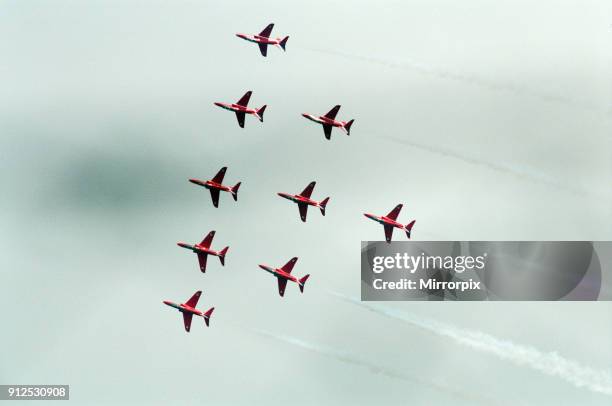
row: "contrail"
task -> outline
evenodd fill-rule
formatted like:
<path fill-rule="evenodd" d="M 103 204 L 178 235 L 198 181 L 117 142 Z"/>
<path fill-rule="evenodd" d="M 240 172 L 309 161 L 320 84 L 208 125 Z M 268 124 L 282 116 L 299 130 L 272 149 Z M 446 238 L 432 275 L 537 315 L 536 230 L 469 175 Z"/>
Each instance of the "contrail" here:
<path fill-rule="evenodd" d="M 449 338 L 458 343 L 479 351 L 492 354 L 501 359 L 520 366 L 525 366 L 551 376 L 560 378 L 579 388 L 584 388 L 591 391 L 608 395 L 612 395 L 612 372 L 605 370 L 600 370 L 585 366 L 564 357 L 555 352 L 543 352 L 533 347 L 515 343 L 511 341 L 498 338 L 486 333 L 461 328 L 435 321 L 406 314 L 393 309 L 376 307 L 338 293 L 331 292 L 331 294 L 351 303 L 356 304 L 376 313 L 405 322 L 439 336 Z"/>
<path fill-rule="evenodd" d="M 427 145 L 404 139 L 391 136 L 381 137 L 393 142 L 439 155 L 456 159 L 468 163 L 488 168 L 488 169 L 509 174 L 524 180 L 544 184 L 577 196 L 582 196 L 589 195 L 607 204 L 608 199 L 603 195 L 581 188 L 558 182 L 553 178 L 543 173 L 513 165 L 506 164 L 501 162 L 491 162 L 466 155 L 460 152 L 440 147 Z"/>
<path fill-rule="evenodd" d="M 428 386 L 436 390 L 445 392 L 455 397 L 458 396 L 472 402 L 476 401 L 484 405 L 501 404 L 497 401 L 480 395 L 470 393 L 435 382 L 408 375 L 396 370 L 376 365 L 360 359 L 348 352 L 326 347 L 294 337 L 272 333 L 264 330 L 254 329 L 255 333 L 287 343 L 348 364 L 365 368 L 373 373 L 382 375 L 390 378 Z"/>
<path fill-rule="evenodd" d="M 495 91 L 502 91 L 519 95 L 530 96 L 546 102 L 551 102 L 579 108 L 606 116 L 612 115 L 612 107 L 608 108 L 601 108 L 595 104 L 576 100 L 565 96 L 535 90 L 513 83 L 504 83 L 469 74 L 452 72 L 441 69 L 428 66 L 424 64 L 411 61 L 396 62 L 380 58 L 331 50 L 308 48 L 302 48 L 307 51 L 337 56 L 342 58 L 376 64 L 390 68 L 413 71 L 421 74 L 440 79 L 454 81 Z"/>

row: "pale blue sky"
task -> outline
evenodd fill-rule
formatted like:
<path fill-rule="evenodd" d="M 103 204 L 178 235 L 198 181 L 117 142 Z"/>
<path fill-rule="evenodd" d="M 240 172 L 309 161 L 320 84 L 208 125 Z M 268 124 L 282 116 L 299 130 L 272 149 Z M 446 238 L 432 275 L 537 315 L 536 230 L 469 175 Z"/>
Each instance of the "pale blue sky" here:
<path fill-rule="evenodd" d="M 61 1 L 6 1 L 0 7 L 0 131 L 0 224 L 3 330 L 0 340 L 0 383 L 70 383 L 75 404 L 430 404 L 609 404 L 610 397 L 462 345 L 338 299 L 330 291 L 358 297 L 360 241 L 383 239 L 382 229 L 362 216 L 362 212 L 384 213 L 400 202 L 405 204 L 400 220 L 418 219 L 412 235 L 419 240 L 608 240 L 612 239 L 611 5 L 603 1 L 393 1 L 227 2 L 197 1 Z M 611 371 L 612 307 L 609 303 L 396 303 L 388 307 L 560 355 L 599 371 Z M 175 246 L 177 240 L 196 242 L 215 228 L 215 244 L 231 246 L 225 269 L 213 260 L 206 275 L 199 274 L 195 256 Z M 217 306 L 210 329 L 195 321 L 190 334 L 184 333 L 179 314 L 161 303 L 163 299 L 182 301 L 201 288 L 201 307 Z M 303 296 L 290 284 L 284 299 L 277 296 L 274 279 L 256 264 L 280 265 L 293 256 L 300 257 L 294 272 L 312 274 Z M 191 177 L 209 178 L 226 164 L 228 183 L 242 181 L 238 204 L 222 195 L 220 209 L 213 209 L 208 192 L 186 182 Z M 315 198 L 331 197 L 325 218 L 313 209 L 306 224 L 300 222 L 297 208 L 274 194 L 281 191 L 295 193 L 316 179 Z M 249 117 L 242 131 L 231 114 L 212 105 L 214 101 L 235 101 L 247 90 L 253 90 L 252 105 L 268 104 L 263 124 Z M 322 130 L 299 113 L 323 113 L 341 103 L 340 119 L 356 118 L 350 138 L 336 130 L 327 142 Z M 290 35 L 286 53 L 274 48 L 262 59 L 255 45 L 236 38 L 234 32 L 258 32 L 273 21 L 275 36 Z M 274 339 L 256 329 L 299 340 Z"/>

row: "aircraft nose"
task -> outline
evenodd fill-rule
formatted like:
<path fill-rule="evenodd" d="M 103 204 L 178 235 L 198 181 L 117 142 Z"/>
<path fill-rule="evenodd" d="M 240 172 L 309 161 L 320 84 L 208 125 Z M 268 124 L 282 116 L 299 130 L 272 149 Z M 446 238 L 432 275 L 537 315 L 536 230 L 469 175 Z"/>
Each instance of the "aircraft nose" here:
<path fill-rule="evenodd" d="M 188 180 L 190 181 L 188 182 L 196 184 L 198 183 L 198 179 L 192 178 Z"/>
<path fill-rule="evenodd" d="M 214 106 L 215 105 L 219 107 L 223 107 L 222 103 L 218 102 L 214 102 Z"/>
<path fill-rule="evenodd" d="M 309 118 L 309 115 L 306 113 L 302 113 L 302 116 L 306 118 Z"/>

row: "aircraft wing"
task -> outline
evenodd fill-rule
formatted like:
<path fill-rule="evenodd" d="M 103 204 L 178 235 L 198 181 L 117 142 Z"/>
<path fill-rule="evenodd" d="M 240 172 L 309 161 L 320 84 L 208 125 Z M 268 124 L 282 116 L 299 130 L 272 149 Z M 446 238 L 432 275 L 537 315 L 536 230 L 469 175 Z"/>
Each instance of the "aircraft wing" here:
<path fill-rule="evenodd" d="M 235 112 L 238 122 L 239 126 L 242 128 L 244 128 L 245 120 L 245 113 L 243 112 Z"/>
<path fill-rule="evenodd" d="M 200 269 L 202 273 L 205 273 L 207 260 L 207 254 L 205 253 L 199 253 L 197 254 L 199 263 Z"/>
<path fill-rule="evenodd" d="M 274 25 L 275 24 L 271 23 L 262 30 L 259 34 L 259 36 L 264 37 L 269 37 L 273 29 Z"/>
<path fill-rule="evenodd" d="M 183 316 L 184 326 L 187 333 L 188 331 L 189 333 L 192 320 L 193 314 L 191 313 L 183 312 L 182 314 Z"/>
<path fill-rule="evenodd" d="M 199 245 L 205 247 L 205 248 L 209 248 L 211 244 L 215 234 L 215 231 L 213 230 L 203 239 Z"/>
<path fill-rule="evenodd" d="M 212 188 L 211 187 L 210 192 L 214 207 L 218 207 L 218 205 L 220 193 L 219 189 Z"/>
<path fill-rule="evenodd" d="M 196 291 L 194 294 L 185 304 L 188 306 L 195 308 L 197 304 L 202 292 L 200 291 Z"/>
<path fill-rule="evenodd" d="M 325 117 L 334 120 L 341 106 L 339 105 L 335 105 L 327 114 L 326 112 Z"/>
<path fill-rule="evenodd" d="M 332 127 L 331 125 L 323 124 L 324 134 L 325 134 L 325 138 L 329 140 L 331 137 Z"/>
<path fill-rule="evenodd" d="M 286 263 L 281 269 L 283 271 L 289 274 L 290 274 L 294 266 L 298 259 L 297 257 L 294 257 Z"/>
<path fill-rule="evenodd" d="M 227 167 L 222 167 L 215 176 L 211 180 L 211 181 L 221 184 L 224 178 L 225 172 L 226 174 Z"/>
<path fill-rule="evenodd" d="M 252 92 L 253 91 L 247 91 L 236 104 L 241 106 L 246 107 L 247 106 L 251 96 Z"/>
<path fill-rule="evenodd" d="M 308 198 L 309 199 L 316 184 L 316 183 L 317 182 L 313 181 L 299 194 L 302 196 Z"/>
<path fill-rule="evenodd" d="M 279 277 L 277 278 L 278 282 L 278 288 L 280 296 L 283 297 L 287 283 L 287 279 L 281 278 Z"/>
<path fill-rule="evenodd" d="M 298 205 L 299 210 L 301 219 L 304 223 L 306 221 L 308 206 L 307 204 L 299 202 Z"/>
<path fill-rule="evenodd" d="M 388 213 L 386 217 L 390 218 L 388 219 L 396 220 L 403 206 L 402 204 L 398 204 L 393 210 Z"/>
<path fill-rule="evenodd" d="M 390 243 L 392 238 L 393 231 L 393 227 L 389 225 L 384 225 L 385 237 L 387 242 Z"/>
<path fill-rule="evenodd" d="M 265 57 L 267 56 L 267 50 L 268 46 L 267 44 L 259 43 L 258 44 L 259 48 L 262 55 Z"/>

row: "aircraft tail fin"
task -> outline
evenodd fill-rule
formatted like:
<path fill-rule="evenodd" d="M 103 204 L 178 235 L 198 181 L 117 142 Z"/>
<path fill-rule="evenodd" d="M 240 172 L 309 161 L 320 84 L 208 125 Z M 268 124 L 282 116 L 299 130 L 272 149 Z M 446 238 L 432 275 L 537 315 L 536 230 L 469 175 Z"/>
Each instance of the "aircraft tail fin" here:
<path fill-rule="evenodd" d="M 409 239 L 411 238 L 411 231 L 416 221 L 417 220 L 413 220 L 405 226 L 405 228 L 406 234 Z"/>
<path fill-rule="evenodd" d="M 264 112 L 267 106 L 268 105 L 264 105 L 258 109 L 256 113 L 257 118 L 262 122 L 263 122 L 263 118 Z"/>
<path fill-rule="evenodd" d="M 354 119 L 352 119 L 344 125 L 344 129 L 346 130 L 347 135 L 350 135 L 350 129 L 354 121 Z"/>
<path fill-rule="evenodd" d="M 289 36 L 285 36 L 280 42 L 280 47 L 284 50 L 282 51 L 286 51 L 286 44 L 289 38 Z"/>
<path fill-rule="evenodd" d="M 228 253 L 229 246 L 226 246 L 224 249 L 219 252 L 218 256 L 223 267 L 225 264 L 225 258 L 227 251 Z"/>
<path fill-rule="evenodd" d="M 207 327 L 210 323 L 210 319 L 213 312 L 215 308 L 213 307 L 211 308 L 203 314 L 203 317 Z"/>
<path fill-rule="evenodd" d="M 325 216 L 325 214 L 326 206 L 329 200 L 329 197 L 326 197 L 324 200 L 319 203 L 319 207 L 323 216 Z"/>
<path fill-rule="evenodd" d="M 241 182 L 238 182 L 235 186 L 230 189 L 230 191 L 234 200 L 237 201 L 238 191 L 239 188 L 241 184 Z"/>
<path fill-rule="evenodd" d="M 310 275 L 308 274 L 304 276 L 298 281 L 299 283 L 300 292 L 302 293 L 304 292 L 304 288 L 305 284 L 308 279 Z"/>

